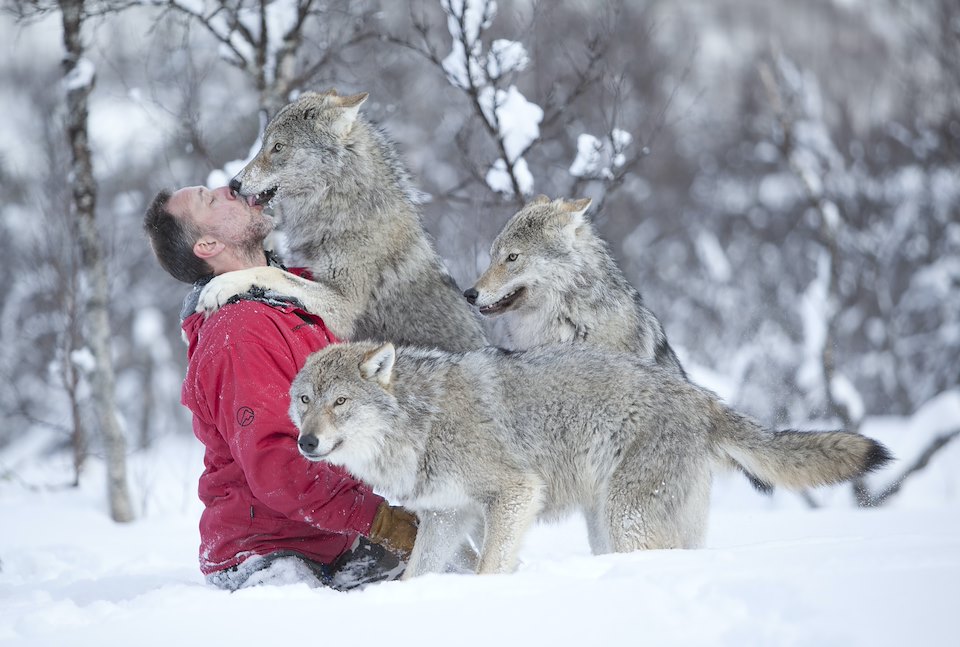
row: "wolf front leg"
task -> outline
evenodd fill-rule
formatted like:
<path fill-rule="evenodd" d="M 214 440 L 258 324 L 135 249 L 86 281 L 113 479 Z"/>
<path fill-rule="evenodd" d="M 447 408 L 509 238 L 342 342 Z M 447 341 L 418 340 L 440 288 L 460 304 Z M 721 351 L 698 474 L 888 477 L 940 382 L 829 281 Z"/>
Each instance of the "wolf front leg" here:
<path fill-rule="evenodd" d="M 525 533 L 542 508 L 543 500 L 543 484 L 537 477 L 529 476 L 505 488 L 490 500 L 485 510 L 486 533 L 478 570 L 480 574 L 510 573 L 514 570 L 521 541 Z"/>
<path fill-rule="evenodd" d="M 356 317 L 345 298 L 337 291 L 323 283 L 315 282 L 271 266 L 264 266 L 223 273 L 213 278 L 201 291 L 196 309 L 208 316 L 228 302 L 233 297 L 247 292 L 256 287 L 280 295 L 297 299 L 307 311 L 321 318 L 331 331 L 342 340 L 350 338 Z"/>
<path fill-rule="evenodd" d="M 439 573 L 444 572 L 464 541 L 469 531 L 477 524 L 477 513 L 467 509 L 418 512 L 419 525 L 413 550 L 402 579 L 407 579 L 432 572 Z"/>

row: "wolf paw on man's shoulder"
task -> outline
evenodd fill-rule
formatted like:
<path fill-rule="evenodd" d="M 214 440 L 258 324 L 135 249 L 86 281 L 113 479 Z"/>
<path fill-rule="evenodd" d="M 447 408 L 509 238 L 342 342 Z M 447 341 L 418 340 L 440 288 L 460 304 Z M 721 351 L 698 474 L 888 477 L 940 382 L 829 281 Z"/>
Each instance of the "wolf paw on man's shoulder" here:
<path fill-rule="evenodd" d="M 234 297 L 256 290 L 263 292 L 272 288 L 276 283 L 276 278 L 273 273 L 283 274 L 282 270 L 271 267 L 259 267 L 223 273 L 213 278 L 204 287 L 200 293 L 195 312 L 204 313 L 207 317 L 222 307 Z"/>

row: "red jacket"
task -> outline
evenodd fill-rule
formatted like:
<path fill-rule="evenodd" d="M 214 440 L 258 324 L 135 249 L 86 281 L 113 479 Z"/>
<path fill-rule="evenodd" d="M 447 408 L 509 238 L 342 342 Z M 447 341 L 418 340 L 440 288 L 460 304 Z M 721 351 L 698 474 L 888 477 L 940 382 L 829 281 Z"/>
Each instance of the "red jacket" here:
<path fill-rule="evenodd" d="M 351 545 L 357 533 L 367 534 L 382 498 L 338 467 L 307 461 L 296 448 L 297 431 L 288 416 L 290 383 L 310 353 L 337 341 L 320 320 L 290 305 L 273 305 L 258 301 L 241 301 L 226 305 L 206 320 L 199 313 L 186 318 L 182 326 L 189 344 L 187 373 L 182 388 L 182 403 L 192 411 L 194 433 L 205 446 L 205 468 L 199 482 L 199 496 L 206 507 L 200 519 L 200 566 L 204 575 L 233 566 L 254 554 L 265 554 L 279 550 L 293 550 L 319 562 L 330 563 Z"/>

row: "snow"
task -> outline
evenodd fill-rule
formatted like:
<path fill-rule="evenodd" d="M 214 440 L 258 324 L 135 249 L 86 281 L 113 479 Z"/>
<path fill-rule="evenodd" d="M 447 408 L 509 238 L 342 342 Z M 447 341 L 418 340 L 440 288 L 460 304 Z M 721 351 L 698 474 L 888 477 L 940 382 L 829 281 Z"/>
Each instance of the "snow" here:
<path fill-rule="evenodd" d="M 451 51 L 441 63 L 451 85 L 462 90 L 476 89 L 479 106 L 487 123 L 496 133 L 496 137 L 502 144 L 506 158 L 495 159 L 485 177 L 488 186 L 495 191 L 509 195 L 514 192 L 514 178 L 522 194 L 532 194 L 534 186 L 534 178 L 522 156 L 529 146 L 540 138 L 539 125 L 544 115 L 542 107 L 528 100 L 512 83 L 505 91 L 497 83 L 506 75 L 518 73 L 528 66 L 530 59 L 526 49 L 521 43 L 504 39 L 493 40 L 488 53 L 484 55 L 482 39 L 485 31 L 490 28 L 497 12 L 497 3 L 491 0 L 441 0 L 441 6 L 447 17 L 448 30 L 451 37 Z M 508 161 L 513 170 L 513 176 L 507 171 Z"/>
<path fill-rule="evenodd" d="M 513 187 L 510 173 L 507 172 L 505 163 L 502 158 L 496 160 L 486 174 L 485 179 L 488 186 L 495 191 L 509 195 L 513 193 Z M 522 157 L 514 162 L 513 173 L 517 180 L 523 194 L 530 194 L 533 190 L 533 179 L 526 162 Z"/>
<path fill-rule="evenodd" d="M 529 64 L 530 60 L 526 49 L 521 43 L 504 39 L 496 39 L 491 45 L 487 61 L 487 72 L 490 78 L 496 79 L 513 72 L 523 71 Z"/>
<path fill-rule="evenodd" d="M 573 177 L 593 179 L 611 179 L 615 176 L 611 166 L 619 168 L 625 164 L 627 159 L 624 151 L 633 142 L 633 136 L 628 132 L 615 127 L 604 140 L 587 133 L 580 134 L 577 138 L 577 154 L 568 171 Z"/>
<path fill-rule="evenodd" d="M 190 436 L 166 436 L 149 451 L 130 455 L 130 471 L 140 512 L 133 524 L 112 524 L 107 513 L 103 464 L 93 460 L 77 488 L 58 488 L 72 471 L 66 456 L 36 460 L 37 433 L 0 454 L 0 516 L 12 522 L 0 536 L 0 641 L 6 647 L 203 644 L 245 645 L 362 642 L 398 645 L 591 645 L 604 643 L 670 645 L 859 645 L 948 644 L 959 629 L 954 614 L 960 581 L 960 442 L 946 448 L 883 509 L 852 509 L 846 487 L 814 492 L 826 505 L 813 511 L 785 491 L 768 498 L 754 493 L 739 475 L 717 477 L 705 549 L 591 556 L 581 518 L 535 526 L 525 541 L 517 574 L 499 576 L 433 575 L 407 582 L 391 582 L 344 594 L 296 583 L 263 586 L 231 594 L 206 586 L 197 568 L 197 522 L 200 510 L 194 488 L 203 463 L 200 445 Z M 960 421 L 960 392 L 951 390 L 927 404 L 911 418 L 867 418 L 863 432 L 887 442 L 901 460 L 872 480 L 882 485 L 915 458 L 929 439 Z"/>
<path fill-rule="evenodd" d="M 830 259 L 829 255 L 825 250 L 821 250 L 817 259 L 817 275 L 811 282 L 801 297 L 801 306 L 804 346 L 804 359 L 797 371 L 797 383 L 808 392 L 819 389 L 823 369 L 822 356 L 828 335 L 827 324 L 831 308 L 829 291 Z"/>
<path fill-rule="evenodd" d="M 578 135 L 577 142 L 577 155 L 574 161 L 569 168 L 569 173 L 575 177 L 583 177 L 595 175 L 600 166 L 602 158 L 601 155 L 603 148 L 602 142 L 594 136 L 587 133 Z"/>
<path fill-rule="evenodd" d="M 451 52 L 443 61 L 442 66 L 452 84 L 462 89 L 470 87 L 472 81 L 475 86 L 482 86 L 485 82 L 480 61 L 482 54 L 482 44 L 480 40 L 482 32 L 490 27 L 497 11 L 496 2 L 481 0 L 442 0 L 441 5 L 447 16 L 448 30 L 452 38 Z M 468 53 L 464 46 L 464 40 L 470 49 Z M 461 30 L 461 20 L 464 26 Z M 469 77 L 467 71 L 469 65 Z"/>
<path fill-rule="evenodd" d="M 531 142 L 539 138 L 539 124 L 543 117 L 543 110 L 536 104 L 528 101 L 516 87 L 512 85 L 506 90 L 497 90 L 487 85 L 479 94 L 479 100 L 485 115 L 490 123 L 499 125 L 499 131 L 503 139 L 507 157 L 514 162 Z"/>
<path fill-rule="evenodd" d="M 83 57 L 78 60 L 76 65 L 66 76 L 63 81 L 65 90 L 69 92 L 83 89 L 92 86 L 95 77 L 96 69 L 94 63 L 88 59 Z"/>
<path fill-rule="evenodd" d="M 479 94 L 479 100 L 486 117 L 492 124 L 496 124 L 508 158 L 512 164 L 522 194 L 529 194 L 533 192 L 534 179 L 521 155 L 530 144 L 539 138 L 539 124 L 543 117 L 543 110 L 536 104 L 528 101 L 516 87 L 511 85 L 507 91 L 494 89 L 490 86 L 483 88 Z M 496 191 L 511 194 L 513 189 L 506 171 L 506 162 L 501 158 L 496 160 L 487 175 L 487 184 Z"/>
<path fill-rule="evenodd" d="M 719 283 L 728 282 L 732 276 L 732 269 L 725 253 L 716 236 L 710 231 L 703 229 L 696 233 L 696 247 L 698 255 L 701 261 L 713 280 Z"/>
<path fill-rule="evenodd" d="M 137 92 L 124 95 L 107 95 L 99 94 L 91 96 L 88 127 L 94 159 L 93 163 L 98 179 L 103 180 L 136 167 L 149 167 L 161 153 L 171 133 L 176 131 L 179 126 L 173 117 L 151 101 L 138 98 Z"/>
<path fill-rule="evenodd" d="M 75 366 L 84 373 L 89 374 L 93 372 L 96 366 L 96 360 L 91 350 L 87 346 L 79 349 L 75 350 L 70 353 L 70 359 Z"/>

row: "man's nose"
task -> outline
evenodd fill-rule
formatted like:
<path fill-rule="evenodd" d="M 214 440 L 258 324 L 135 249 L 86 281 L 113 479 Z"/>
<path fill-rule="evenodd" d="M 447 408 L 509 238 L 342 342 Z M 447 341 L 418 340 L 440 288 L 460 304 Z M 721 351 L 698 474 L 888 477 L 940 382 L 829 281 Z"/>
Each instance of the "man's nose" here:
<path fill-rule="evenodd" d="M 213 191 L 214 194 L 221 199 L 229 200 L 233 200 L 237 199 L 237 194 L 233 189 L 226 186 L 223 186 L 218 188 Z"/>
<path fill-rule="evenodd" d="M 470 304 L 475 304 L 479 294 L 475 288 L 471 287 L 464 291 L 463 295 Z"/>

